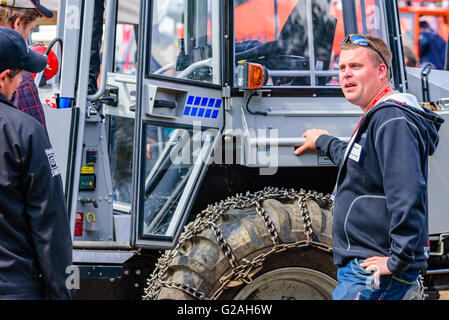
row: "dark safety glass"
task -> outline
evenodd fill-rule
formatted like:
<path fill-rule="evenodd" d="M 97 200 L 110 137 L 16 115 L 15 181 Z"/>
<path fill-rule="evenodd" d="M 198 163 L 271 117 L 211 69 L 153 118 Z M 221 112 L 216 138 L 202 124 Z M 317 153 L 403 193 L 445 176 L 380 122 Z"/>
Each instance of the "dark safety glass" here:
<path fill-rule="evenodd" d="M 372 48 L 381 58 L 384 63 L 387 67 L 389 70 L 389 66 L 381 53 L 369 39 L 362 35 L 356 34 L 350 34 L 346 36 L 342 42 L 341 47 L 346 43 L 349 41 L 353 44 L 362 46 L 366 47 L 368 46 Z"/>

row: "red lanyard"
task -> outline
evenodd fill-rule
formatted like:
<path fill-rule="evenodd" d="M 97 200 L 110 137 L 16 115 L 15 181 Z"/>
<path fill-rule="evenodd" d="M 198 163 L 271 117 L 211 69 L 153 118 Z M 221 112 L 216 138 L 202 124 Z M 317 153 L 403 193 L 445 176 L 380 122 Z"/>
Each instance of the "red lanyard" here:
<path fill-rule="evenodd" d="M 354 132 L 351 137 L 351 139 L 358 130 L 360 125 L 363 120 L 366 113 L 373 108 L 375 104 L 391 91 L 393 91 L 391 87 L 388 87 L 378 95 L 368 108 L 360 120 Z"/>

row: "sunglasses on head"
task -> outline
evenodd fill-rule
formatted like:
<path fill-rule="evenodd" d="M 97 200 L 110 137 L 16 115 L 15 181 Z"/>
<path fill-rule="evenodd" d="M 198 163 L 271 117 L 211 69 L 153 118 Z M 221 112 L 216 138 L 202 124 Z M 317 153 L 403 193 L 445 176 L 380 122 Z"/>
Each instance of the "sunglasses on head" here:
<path fill-rule="evenodd" d="M 354 34 L 350 34 L 346 36 L 342 42 L 341 47 L 349 41 L 353 44 L 362 46 L 366 47 L 368 46 L 374 50 L 380 57 L 384 63 L 387 67 L 389 70 L 389 66 L 381 53 L 370 40 L 366 37 L 362 35 Z"/>

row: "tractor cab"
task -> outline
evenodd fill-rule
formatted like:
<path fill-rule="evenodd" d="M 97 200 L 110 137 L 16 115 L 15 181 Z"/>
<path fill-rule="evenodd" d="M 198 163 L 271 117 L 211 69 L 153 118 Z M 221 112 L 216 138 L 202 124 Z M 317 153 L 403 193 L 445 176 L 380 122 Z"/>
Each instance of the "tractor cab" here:
<path fill-rule="evenodd" d="M 111 119 L 110 159 L 112 159 L 112 181 L 115 202 L 127 205 L 136 221 L 133 238 L 136 244 L 151 247 L 168 247 L 173 246 L 196 198 L 209 164 L 223 164 L 223 132 L 235 131 L 227 137 L 236 136 L 242 141 L 238 163 L 254 167 L 322 165 L 330 165 L 329 160 L 312 156 L 299 160 L 291 152 L 293 146 L 288 141 L 297 140 L 299 132 L 290 121 L 284 128 L 278 121 L 287 116 L 299 116 L 304 112 L 325 112 L 325 106 L 321 99 L 332 99 L 339 107 L 328 106 L 335 113 L 344 110 L 350 117 L 340 130 L 341 137 L 349 136 L 361 112 L 344 100 L 338 81 L 338 65 L 339 47 L 346 33 L 369 33 L 382 38 L 399 51 L 400 43 L 388 34 L 388 26 L 395 23 L 394 16 L 387 16 L 389 4 L 379 1 L 317 1 L 313 0 L 245 1 L 164 1 L 154 0 L 141 2 L 139 29 L 136 38 L 139 46 L 136 87 L 130 87 L 133 78 L 128 76 L 127 81 L 118 74 L 108 75 L 108 84 L 117 86 L 120 95 L 124 92 L 137 92 L 135 97 L 127 97 L 128 105 L 111 106 L 106 104 L 103 110 Z M 268 73 L 257 98 L 239 85 L 239 66 L 246 63 L 260 64 Z M 264 163 L 260 145 L 261 137 L 251 133 L 255 128 L 264 129 L 272 122 L 271 127 L 278 130 L 278 147 L 267 129 L 265 149 L 271 152 Z M 403 66 L 398 63 L 393 66 L 394 81 L 400 86 L 403 82 Z M 262 115 L 269 115 L 270 96 L 279 101 L 270 108 L 274 116 L 264 119 Z M 282 153 L 276 163 L 267 163 L 274 157 L 275 149 Z M 302 105 L 312 97 L 318 98 L 311 104 Z"/>

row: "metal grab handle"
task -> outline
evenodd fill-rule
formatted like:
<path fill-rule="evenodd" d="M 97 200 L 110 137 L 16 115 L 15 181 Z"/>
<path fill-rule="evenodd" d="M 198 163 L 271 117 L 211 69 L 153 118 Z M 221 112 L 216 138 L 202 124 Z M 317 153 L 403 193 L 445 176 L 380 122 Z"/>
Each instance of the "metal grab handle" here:
<path fill-rule="evenodd" d="M 114 42 L 113 36 L 114 36 L 115 13 L 117 6 L 117 0 L 108 0 L 107 3 L 105 22 L 104 47 L 102 56 L 101 67 L 100 86 L 96 93 L 87 96 L 88 100 L 93 101 L 98 100 L 104 93 L 106 86 L 106 80 L 107 65 L 114 50 L 113 46 Z"/>
<path fill-rule="evenodd" d="M 429 85 L 429 81 L 428 76 L 430 73 L 432 69 L 432 67 L 430 64 L 426 64 L 422 70 L 421 73 L 422 94 L 422 98 L 424 102 L 430 102 Z"/>
<path fill-rule="evenodd" d="M 301 146 L 305 143 L 306 139 L 304 138 L 256 138 L 250 140 L 250 145 L 255 146 L 271 146 L 273 145 L 281 147 L 297 147 Z M 343 141 L 345 142 L 349 142 L 351 138 L 349 137 L 339 137 L 338 139 Z"/>

